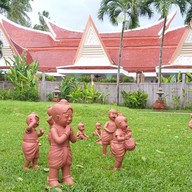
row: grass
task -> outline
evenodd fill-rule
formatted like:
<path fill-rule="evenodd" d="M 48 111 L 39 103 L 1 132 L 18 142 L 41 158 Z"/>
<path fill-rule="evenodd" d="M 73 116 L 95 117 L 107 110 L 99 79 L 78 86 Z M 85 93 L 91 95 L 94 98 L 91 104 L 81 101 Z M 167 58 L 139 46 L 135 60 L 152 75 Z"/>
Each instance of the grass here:
<path fill-rule="evenodd" d="M 190 111 L 172 111 L 156 112 L 151 109 L 147 109 L 141 110 L 122 107 L 118 107 L 114 105 L 86 104 L 72 104 L 74 111 L 72 126 L 77 133 L 77 124 L 82 120 L 85 125 L 86 134 L 90 136 L 88 140 L 84 141 L 78 141 L 71 145 L 73 156 L 73 164 L 71 168 L 71 174 L 76 183 L 74 187 L 65 185 L 61 187 L 61 191 L 88 192 L 185 192 L 191 191 L 192 177 L 192 130 L 188 129 L 189 115 Z M 46 170 L 48 167 L 47 156 L 49 148 L 47 137 L 49 127 L 46 121 L 47 117 L 47 107 L 55 103 L 45 102 L 36 102 L 0 101 L 0 183 L 0 191 L 5 192 L 29 192 L 58 191 L 58 188 L 54 189 L 46 189 L 48 172 Z M 137 146 L 135 150 L 131 152 L 127 152 L 123 161 L 124 171 L 113 172 L 114 158 L 108 154 L 105 158 L 101 154 L 101 146 L 95 142 L 96 138 L 91 135 L 95 128 L 95 122 L 100 121 L 103 125 L 108 120 L 107 113 L 110 108 L 114 108 L 121 112 L 128 118 L 128 122 L 133 132 L 133 138 L 137 141 Z M 40 168 L 37 170 L 24 171 L 23 167 L 24 163 L 24 158 L 21 145 L 22 145 L 23 134 L 26 127 L 25 119 L 27 115 L 32 112 L 36 112 L 40 117 L 40 127 L 44 127 L 45 133 L 41 138 L 40 155 L 39 162 Z"/>

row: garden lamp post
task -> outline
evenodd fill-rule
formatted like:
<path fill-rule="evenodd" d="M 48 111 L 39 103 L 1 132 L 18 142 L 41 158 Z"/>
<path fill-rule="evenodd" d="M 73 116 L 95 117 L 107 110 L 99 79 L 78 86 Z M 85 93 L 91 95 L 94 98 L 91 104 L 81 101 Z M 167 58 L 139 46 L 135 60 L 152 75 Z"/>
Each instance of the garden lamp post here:
<path fill-rule="evenodd" d="M 157 92 L 158 98 L 155 102 L 153 106 L 154 109 L 159 110 L 165 110 L 167 108 L 166 105 L 165 101 L 162 99 L 162 96 L 164 93 L 161 86 L 161 65 L 159 65 L 158 81 L 158 90 Z"/>
<path fill-rule="evenodd" d="M 52 101 L 57 102 L 59 102 L 60 101 L 60 97 L 61 93 L 59 89 L 59 87 L 55 87 L 55 89 L 53 91 L 53 97 Z"/>
<path fill-rule="evenodd" d="M 53 94 L 55 98 L 59 98 L 60 97 L 60 93 L 61 93 L 58 87 L 55 87 L 54 92 L 53 90 Z"/>

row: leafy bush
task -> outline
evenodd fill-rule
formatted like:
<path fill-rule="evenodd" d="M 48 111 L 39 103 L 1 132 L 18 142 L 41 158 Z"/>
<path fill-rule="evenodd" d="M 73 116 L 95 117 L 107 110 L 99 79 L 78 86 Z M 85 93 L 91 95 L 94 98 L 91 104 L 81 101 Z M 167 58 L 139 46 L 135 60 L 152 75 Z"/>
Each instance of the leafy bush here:
<path fill-rule="evenodd" d="M 123 82 L 127 82 L 134 83 L 135 81 L 133 77 L 123 76 L 122 81 Z"/>
<path fill-rule="evenodd" d="M 13 91 L 5 89 L 0 89 L 0 100 L 6 100 L 13 99 L 13 94 L 14 96 Z"/>
<path fill-rule="evenodd" d="M 84 82 L 83 84 L 79 84 L 82 82 L 79 82 L 79 78 L 77 78 L 73 76 L 66 76 L 62 81 L 60 85 L 61 97 L 62 98 L 66 99 L 71 102 L 74 103 L 105 103 L 106 101 L 106 96 L 100 92 L 95 90 L 94 87 L 94 85 L 92 85 L 89 83 Z"/>
<path fill-rule="evenodd" d="M 39 65 L 36 61 L 33 61 L 31 64 L 27 65 L 27 58 L 25 52 L 22 53 L 21 57 L 15 55 L 14 58 L 9 60 L 5 59 L 6 65 L 10 67 L 9 73 L 7 74 L 7 78 L 10 80 L 14 87 L 14 95 L 13 99 L 17 100 L 21 100 L 26 101 L 26 100 L 31 101 L 37 101 L 39 100 L 38 89 L 37 80 L 38 80 L 36 75 Z"/>
<path fill-rule="evenodd" d="M 13 92 L 13 100 L 28 101 L 39 101 L 40 99 L 38 93 L 39 92 L 35 89 L 31 88 L 26 88 L 21 91 L 15 89 Z"/>
<path fill-rule="evenodd" d="M 45 80 L 48 81 L 56 81 L 56 78 L 52 75 L 45 75 Z M 42 74 L 39 74 L 37 75 L 39 80 L 42 80 Z"/>
<path fill-rule="evenodd" d="M 45 80 L 50 81 L 56 81 L 56 78 L 54 76 L 50 75 L 46 75 L 45 78 Z"/>
<path fill-rule="evenodd" d="M 148 95 L 149 94 L 147 94 L 143 91 L 137 90 L 139 91 L 133 92 L 132 93 L 130 92 L 123 91 L 121 92 L 123 99 L 123 105 L 130 108 L 145 108 L 146 106 Z"/>
<path fill-rule="evenodd" d="M 94 89 L 94 85 L 85 83 L 84 82 L 83 86 L 79 86 L 75 89 L 71 91 L 70 92 L 69 97 L 70 102 L 77 103 L 105 103 L 106 99 L 106 96 L 102 93 Z"/>
<path fill-rule="evenodd" d="M 82 75 L 80 76 L 76 79 L 80 82 L 85 82 L 90 83 L 91 81 L 91 76 L 89 75 Z"/>
<path fill-rule="evenodd" d="M 77 80 L 74 76 L 67 76 L 63 78 L 60 84 L 61 97 L 67 99 L 65 100 L 69 100 L 70 98 L 69 96 L 71 92 L 77 89 L 78 87 L 79 82 Z"/>
<path fill-rule="evenodd" d="M 117 79 L 113 77 L 111 78 L 104 78 L 99 80 L 99 82 L 110 83 L 116 83 L 117 81 Z"/>
<path fill-rule="evenodd" d="M 50 101 L 54 98 L 54 94 L 52 93 L 50 93 L 46 95 L 48 101 Z"/>
<path fill-rule="evenodd" d="M 110 78 L 103 78 L 99 80 L 99 82 L 110 83 L 116 83 L 117 82 L 117 78 L 116 77 L 112 77 Z M 132 83 L 136 81 L 131 77 L 123 76 L 120 80 L 121 83 L 125 82 L 129 82 Z"/>

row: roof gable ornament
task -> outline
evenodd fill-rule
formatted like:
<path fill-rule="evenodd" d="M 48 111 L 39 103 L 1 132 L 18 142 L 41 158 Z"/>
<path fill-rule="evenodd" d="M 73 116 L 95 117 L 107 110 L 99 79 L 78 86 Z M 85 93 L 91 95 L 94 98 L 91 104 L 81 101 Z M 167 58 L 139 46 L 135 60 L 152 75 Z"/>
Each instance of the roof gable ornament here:
<path fill-rule="evenodd" d="M 74 65 L 87 66 L 87 65 L 96 66 L 107 66 L 112 65 L 112 61 L 109 56 L 102 41 L 96 28 L 90 16 L 86 26 L 80 43 L 77 52 L 74 62 Z"/>
<path fill-rule="evenodd" d="M 98 37 L 97 37 L 95 32 L 93 28 L 93 27 L 90 26 L 89 30 L 88 31 L 86 39 L 85 37 L 85 41 L 84 45 L 91 45 L 89 46 L 94 45 L 100 45 L 100 43 Z"/>
<path fill-rule="evenodd" d="M 172 66 L 191 66 L 192 64 L 192 50 L 191 52 L 192 46 L 192 30 L 190 28 L 186 27 L 185 33 L 183 35 L 182 39 L 178 45 L 176 50 L 175 50 L 174 54 L 171 59 L 170 64 Z"/>
<path fill-rule="evenodd" d="M 2 29 L 0 29 L 0 67 L 2 66 L 6 66 L 5 60 L 4 60 L 5 58 L 10 60 L 11 59 L 12 59 L 14 54 L 11 48 L 5 35 Z M 9 62 L 12 63 L 12 61 Z"/>

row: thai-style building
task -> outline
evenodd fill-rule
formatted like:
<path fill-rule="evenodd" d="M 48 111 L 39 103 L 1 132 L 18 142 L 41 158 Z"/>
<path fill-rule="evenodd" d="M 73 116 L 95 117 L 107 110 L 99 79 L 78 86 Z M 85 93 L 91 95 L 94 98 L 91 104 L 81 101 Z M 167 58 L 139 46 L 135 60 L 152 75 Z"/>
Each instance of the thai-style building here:
<path fill-rule="evenodd" d="M 76 74 L 74 75 L 88 74 L 96 76 L 104 75 L 110 77 L 117 74 L 118 59 L 120 42 L 120 32 L 99 32 L 91 17 L 89 17 L 86 25 L 84 31 L 78 31 L 62 28 L 45 18 L 49 31 L 44 32 L 21 26 L 1 16 L 0 19 L 0 39 L 2 43 L 1 49 L 2 51 L 2 56 L 0 60 L 0 71 L 8 68 L 5 64 L 4 58 L 13 58 L 13 55 L 21 55 L 24 50 L 27 54 L 27 64 L 31 63 L 33 60 L 37 60 L 39 64 L 39 72 L 55 75 L 67 75 Z M 160 45 L 163 25 L 163 19 L 147 26 L 125 31 L 124 34 L 121 63 L 120 74 L 123 75 L 132 77 L 142 82 L 157 82 L 157 77 L 159 62 Z M 187 26 L 183 26 L 176 28 L 170 28 L 170 25 L 175 16 L 176 12 L 169 15 L 166 25 L 166 29 L 163 49 L 162 68 L 162 74 L 175 74 L 179 72 L 185 73 L 188 72 L 192 72 L 192 36 L 191 29 Z"/>

